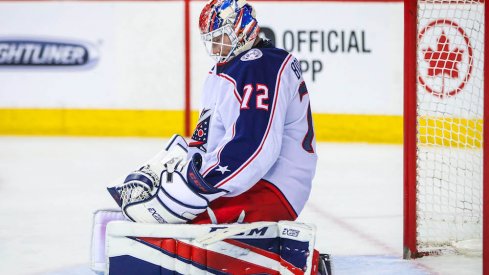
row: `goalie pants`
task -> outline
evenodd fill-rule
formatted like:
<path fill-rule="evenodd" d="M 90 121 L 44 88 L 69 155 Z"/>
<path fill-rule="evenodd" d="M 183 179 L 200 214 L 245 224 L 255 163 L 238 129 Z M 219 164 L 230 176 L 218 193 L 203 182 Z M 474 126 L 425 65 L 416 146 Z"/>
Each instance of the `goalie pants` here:
<path fill-rule="evenodd" d="M 221 197 L 210 203 L 210 207 L 213 211 L 219 224 L 228 223 L 233 223 L 237 222 L 243 210 L 245 211 L 245 217 L 243 222 L 247 223 L 263 221 L 268 221 L 277 222 L 283 220 L 288 220 L 293 221 L 298 217 L 290 204 L 280 190 L 271 183 L 265 180 L 261 180 L 249 190 L 235 197 Z M 191 222 L 193 224 L 208 224 L 212 223 L 208 213 L 204 212 Z"/>

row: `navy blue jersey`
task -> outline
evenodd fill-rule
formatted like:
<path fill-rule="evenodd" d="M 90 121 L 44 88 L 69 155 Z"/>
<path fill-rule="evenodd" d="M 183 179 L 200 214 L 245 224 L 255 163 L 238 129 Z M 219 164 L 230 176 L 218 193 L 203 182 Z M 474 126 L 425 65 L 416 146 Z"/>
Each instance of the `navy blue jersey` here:
<path fill-rule="evenodd" d="M 316 167 L 315 139 L 307 87 L 303 79 L 298 60 L 286 51 L 276 48 L 269 43 L 261 41 L 258 46 L 238 55 L 229 62 L 216 65 L 211 71 L 205 83 L 202 98 L 202 109 L 200 118 L 192 138 L 191 146 L 199 147 L 205 152 L 201 172 L 208 183 L 229 192 L 226 196 L 236 196 L 248 190 L 262 178 L 276 186 L 283 194 L 297 214 L 301 211 L 309 195 Z"/>

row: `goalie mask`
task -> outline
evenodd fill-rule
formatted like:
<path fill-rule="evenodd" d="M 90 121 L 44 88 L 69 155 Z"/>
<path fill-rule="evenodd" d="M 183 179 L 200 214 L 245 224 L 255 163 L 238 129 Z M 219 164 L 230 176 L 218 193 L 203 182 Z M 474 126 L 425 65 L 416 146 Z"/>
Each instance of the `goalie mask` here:
<path fill-rule="evenodd" d="M 202 39 L 210 56 L 218 62 L 227 62 L 240 53 L 250 49 L 258 36 L 260 30 L 255 17 L 255 11 L 252 6 L 246 3 L 246 0 L 210 0 L 203 9 L 200 16 L 199 25 Z"/>

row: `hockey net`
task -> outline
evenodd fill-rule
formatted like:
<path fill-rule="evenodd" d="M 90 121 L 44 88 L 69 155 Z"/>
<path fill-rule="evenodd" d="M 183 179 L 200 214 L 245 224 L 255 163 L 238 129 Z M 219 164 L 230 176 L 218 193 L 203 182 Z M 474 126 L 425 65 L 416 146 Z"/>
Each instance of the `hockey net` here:
<path fill-rule="evenodd" d="M 484 192 L 483 168 L 484 93 L 484 70 L 485 32 L 484 15 L 486 7 L 483 0 L 476 1 L 464 0 L 427 0 L 410 1 L 406 0 L 405 73 L 405 247 L 405 257 L 410 258 L 429 254 L 460 253 L 480 256 L 482 252 L 483 226 Z"/>

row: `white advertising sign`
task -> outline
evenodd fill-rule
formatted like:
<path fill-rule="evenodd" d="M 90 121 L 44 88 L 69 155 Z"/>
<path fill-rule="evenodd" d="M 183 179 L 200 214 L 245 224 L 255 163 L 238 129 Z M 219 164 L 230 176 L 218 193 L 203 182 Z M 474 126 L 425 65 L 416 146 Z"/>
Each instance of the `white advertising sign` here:
<path fill-rule="evenodd" d="M 401 115 L 403 108 L 403 3 L 315 2 L 257 2 L 253 3 L 257 13 L 257 18 L 265 36 L 275 42 L 276 46 L 292 53 L 301 61 L 301 65 L 310 94 L 313 113 L 380 114 Z M 193 65 L 192 69 L 193 89 L 193 108 L 198 110 L 200 86 L 212 64 L 199 39 L 197 19 L 204 2 L 192 2 L 192 9 L 192 51 Z"/>
<path fill-rule="evenodd" d="M 442 116 L 448 114 L 458 117 L 467 118 L 482 118 L 483 113 L 484 47 L 484 26 L 480 23 L 484 21 L 484 4 L 475 3 L 460 5 L 424 4 L 419 7 L 420 13 L 417 55 L 418 59 L 418 111 L 423 115 Z"/>
<path fill-rule="evenodd" d="M 184 63 L 183 2 L 84 2 L 0 2 L 0 84 L 0 108 L 87 108 L 132 109 L 183 109 L 184 95 Z"/>

